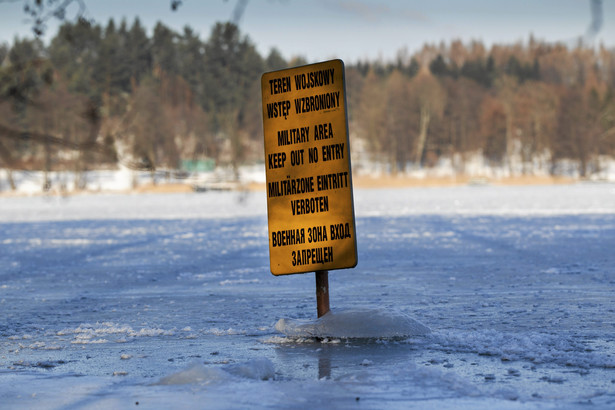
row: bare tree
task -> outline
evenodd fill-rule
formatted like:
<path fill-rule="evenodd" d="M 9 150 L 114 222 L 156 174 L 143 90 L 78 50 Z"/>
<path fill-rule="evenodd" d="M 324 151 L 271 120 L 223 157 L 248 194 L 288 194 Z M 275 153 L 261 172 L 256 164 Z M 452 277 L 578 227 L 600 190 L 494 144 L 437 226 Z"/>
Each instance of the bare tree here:
<path fill-rule="evenodd" d="M 440 117 L 444 110 L 446 95 L 444 90 L 436 78 L 427 70 L 421 70 L 417 76 L 412 79 L 411 86 L 411 93 L 416 101 L 418 106 L 419 114 L 419 129 L 417 138 L 414 162 L 416 167 L 421 167 L 424 155 L 430 123 L 434 117 Z"/>

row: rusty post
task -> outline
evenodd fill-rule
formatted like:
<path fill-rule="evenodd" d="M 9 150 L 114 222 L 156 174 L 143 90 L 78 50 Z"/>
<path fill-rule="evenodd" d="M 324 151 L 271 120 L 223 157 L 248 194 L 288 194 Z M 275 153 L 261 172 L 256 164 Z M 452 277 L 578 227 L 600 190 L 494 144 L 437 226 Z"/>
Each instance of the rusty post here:
<path fill-rule="evenodd" d="M 326 314 L 330 310 L 329 297 L 328 271 L 315 271 L 316 281 L 316 288 L 317 308 L 318 316 L 319 318 Z"/>

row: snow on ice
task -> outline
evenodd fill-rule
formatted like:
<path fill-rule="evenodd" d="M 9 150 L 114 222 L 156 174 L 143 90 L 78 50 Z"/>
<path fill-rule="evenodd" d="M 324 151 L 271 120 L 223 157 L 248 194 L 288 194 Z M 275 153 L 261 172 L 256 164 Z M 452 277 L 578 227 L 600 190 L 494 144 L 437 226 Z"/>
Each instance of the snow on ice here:
<path fill-rule="evenodd" d="M 346 339 L 363 338 L 387 339 L 425 335 L 431 331 L 428 327 L 413 319 L 401 313 L 392 311 L 386 311 L 382 309 L 356 309 L 354 310 L 331 311 L 316 320 L 306 320 L 280 319 L 275 326 L 276 330 L 288 336 L 303 338 L 315 337 L 320 338 L 342 338 Z"/>
<path fill-rule="evenodd" d="M 0 402 L 3 408 L 179 408 L 334 408 L 533 409 L 576 408 L 609 409 L 615 407 L 615 186 L 607 183 L 582 183 L 570 185 L 511 187 L 476 186 L 437 188 L 355 190 L 359 260 L 356 269 L 334 271 L 329 274 L 332 313 L 316 320 L 314 274 L 273 277 L 269 271 L 265 195 L 261 193 L 216 192 L 156 195 L 104 194 L 61 197 L 0 197 Z"/>

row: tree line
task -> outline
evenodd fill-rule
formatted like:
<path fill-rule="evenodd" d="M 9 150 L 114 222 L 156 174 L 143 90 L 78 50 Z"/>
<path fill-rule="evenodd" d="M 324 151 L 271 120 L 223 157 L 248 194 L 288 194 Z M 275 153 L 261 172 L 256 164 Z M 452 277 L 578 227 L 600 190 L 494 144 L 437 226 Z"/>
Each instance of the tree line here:
<path fill-rule="evenodd" d="M 361 63 L 351 69 L 349 79 L 356 132 L 368 142 L 372 152 L 389 165 L 392 172 L 435 165 L 443 158 L 451 159 L 458 173 L 465 172 L 468 159 L 480 154 L 489 164 L 507 169 L 512 173 L 530 174 L 544 168 L 554 175 L 573 169 L 582 178 L 601 170 L 605 161 L 615 156 L 615 51 L 602 47 L 595 49 L 578 44 L 574 49 L 561 44 L 546 44 L 530 38 L 527 44 L 497 45 L 488 50 L 479 41 L 466 45 L 459 41 L 437 45 L 427 45 L 412 57 L 402 51 L 394 64 Z"/>
<path fill-rule="evenodd" d="M 300 56 L 287 60 L 274 48 L 266 57 L 259 54 L 254 44 L 232 23 L 216 23 L 206 41 L 187 26 L 180 34 L 158 22 L 150 36 L 137 18 L 131 23 L 110 21 L 104 26 L 83 20 L 63 24 L 47 46 L 37 39 L 15 39 L 12 44 L 0 44 L 0 167 L 11 170 L 74 170 L 77 187 L 84 187 L 83 170 L 122 165 L 141 170 L 179 169 L 183 160 L 209 160 L 238 169 L 241 164 L 262 162 L 263 150 L 260 85 L 261 73 L 308 63 Z M 452 160 L 457 172 L 464 173 L 468 159 L 479 155 L 494 166 L 510 167 L 511 172 L 533 173 L 539 165 L 554 174 L 561 172 L 561 164 L 572 164 L 582 177 L 600 170 L 603 159 L 615 157 L 615 50 L 543 43 L 530 38 L 528 44 L 500 45 L 487 49 L 481 42 L 428 45 L 412 55 L 402 49 L 394 62 L 362 61 L 346 66 L 351 144 L 361 142 L 371 160 L 385 165 L 393 173 L 434 166 L 444 159 Z"/>

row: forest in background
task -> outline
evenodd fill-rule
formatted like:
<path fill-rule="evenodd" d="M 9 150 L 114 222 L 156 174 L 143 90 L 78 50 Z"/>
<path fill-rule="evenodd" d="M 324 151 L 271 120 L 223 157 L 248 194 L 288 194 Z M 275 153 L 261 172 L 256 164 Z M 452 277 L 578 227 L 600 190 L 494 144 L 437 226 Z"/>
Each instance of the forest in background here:
<path fill-rule="evenodd" d="M 120 164 L 136 170 L 179 170 L 186 161 L 206 161 L 237 170 L 240 165 L 263 162 L 263 148 L 260 79 L 263 72 L 309 63 L 300 56 L 286 60 L 276 49 L 261 57 L 252 41 L 232 23 L 216 23 L 206 41 L 187 26 L 180 34 L 158 22 L 150 37 L 137 18 L 131 23 L 110 21 L 104 26 L 81 20 L 64 23 L 47 46 L 37 39 L 15 39 L 12 44 L 0 44 L 0 168 L 7 170 L 10 182 L 12 170 L 74 171 L 76 188 L 85 187 L 84 170 L 116 168 Z M 604 161 L 615 158 L 615 50 L 585 46 L 580 42 L 576 47 L 541 42 L 530 37 L 527 44 L 495 45 L 488 49 L 480 42 L 427 45 L 413 55 L 401 49 L 395 61 L 365 61 L 345 65 L 351 146 L 360 149 L 362 157 L 393 174 L 437 166 L 444 159 L 452 160 L 456 173 L 464 174 L 466 161 L 479 155 L 490 165 L 509 169 L 511 173 L 531 174 L 546 169 L 554 176 L 563 172 L 560 164 L 573 164 L 580 178 L 599 172 Z"/>

